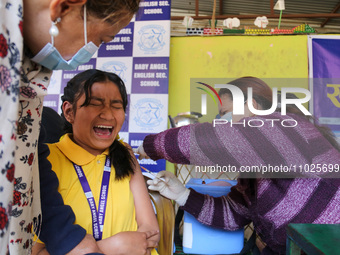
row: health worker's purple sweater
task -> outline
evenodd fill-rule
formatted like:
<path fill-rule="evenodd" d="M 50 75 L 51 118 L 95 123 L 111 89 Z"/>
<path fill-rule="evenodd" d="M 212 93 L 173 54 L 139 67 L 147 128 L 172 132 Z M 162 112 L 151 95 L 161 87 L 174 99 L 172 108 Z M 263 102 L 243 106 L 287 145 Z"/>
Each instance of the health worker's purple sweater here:
<path fill-rule="evenodd" d="M 291 168 L 301 166 L 312 167 L 312 164 L 322 164 L 326 173 L 318 173 L 304 172 L 298 177 L 310 177 L 308 178 L 276 178 L 272 175 L 269 179 L 257 174 L 256 196 L 250 196 L 241 189 L 240 180 L 227 196 L 216 198 L 198 193 L 192 190 L 183 209 L 193 215 L 203 224 L 228 230 L 236 230 L 243 227 L 252 221 L 256 231 L 268 246 L 262 254 L 285 254 L 286 234 L 286 227 L 290 223 L 340 224 L 340 178 L 340 173 L 329 173 L 332 167 L 340 167 L 340 154 L 309 121 L 295 115 L 282 116 L 278 113 L 262 117 L 244 118 L 245 125 L 237 125 L 223 124 L 214 126 L 209 123 L 195 124 L 167 130 L 161 133 L 147 136 L 143 142 L 144 149 L 148 156 L 155 160 L 163 158 L 174 163 L 200 165 L 235 166 L 239 168 L 243 166 L 287 166 Z M 296 122 L 290 121 L 285 121 L 281 125 L 283 119 L 295 119 L 298 125 L 294 127 L 283 127 L 290 124 L 294 126 Z"/>

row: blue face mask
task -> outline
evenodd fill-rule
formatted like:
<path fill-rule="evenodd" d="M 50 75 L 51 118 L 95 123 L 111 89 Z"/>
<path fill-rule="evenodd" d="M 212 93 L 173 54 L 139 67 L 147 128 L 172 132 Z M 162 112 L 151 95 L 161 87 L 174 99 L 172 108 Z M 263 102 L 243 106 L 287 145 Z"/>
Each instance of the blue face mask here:
<path fill-rule="evenodd" d="M 67 61 L 63 59 L 63 58 L 55 47 L 50 43 L 49 43 L 31 60 L 51 70 L 72 70 L 76 69 L 79 65 L 87 63 L 98 49 L 96 45 L 91 42 L 84 46 L 73 56 L 71 60 Z"/>
<path fill-rule="evenodd" d="M 222 118 L 219 119 L 224 119 L 228 121 L 229 122 L 231 122 L 232 118 L 232 112 L 229 112 L 227 113 L 220 117 Z"/>
<path fill-rule="evenodd" d="M 33 61 L 51 70 L 72 70 L 76 69 L 79 65 L 87 63 L 91 59 L 93 55 L 99 48 L 92 42 L 87 43 L 86 15 L 86 6 L 84 6 L 84 29 L 85 45 L 68 61 L 65 60 L 54 46 L 54 38 L 52 35 L 52 44 L 48 43 L 38 54 L 31 59 Z"/>

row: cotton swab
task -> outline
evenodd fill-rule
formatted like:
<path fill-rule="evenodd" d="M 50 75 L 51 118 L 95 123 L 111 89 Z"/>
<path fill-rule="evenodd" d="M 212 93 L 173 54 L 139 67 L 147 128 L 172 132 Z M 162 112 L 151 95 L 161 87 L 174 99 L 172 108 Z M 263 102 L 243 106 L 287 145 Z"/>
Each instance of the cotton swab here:
<path fill-rule="evenodd" d="M 141 168 L 147 172 L 152 175 L 156 178 L 159 178 L 156 176 L 158 175 L 153 172 L 149 170 L 142 166 L 140 166 Z"/>
<path fill-rule="evenodd" d="M 163 178 L 161 178 L 157 177 L 157 174 L 149 170 L 142 166 L 139 166 L 148 173 L 155 177 L 156 178 L 162 181 L 164 181 Z"/>

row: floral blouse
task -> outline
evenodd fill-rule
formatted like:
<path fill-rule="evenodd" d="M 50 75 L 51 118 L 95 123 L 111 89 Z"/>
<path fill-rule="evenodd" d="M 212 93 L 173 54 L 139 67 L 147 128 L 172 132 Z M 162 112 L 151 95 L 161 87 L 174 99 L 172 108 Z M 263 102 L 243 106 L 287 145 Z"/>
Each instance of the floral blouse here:
<path fill-rule="evenodd" d="M 6 254 L 9 249 L 10 254 L 30 254 L 32 243 L 32 231 L 39 233 L 41 222 L 41 216 L 39 186 L 39 178 L 37 154 L 38 139 L 40 127 L 43 97 L 47 94 L 47 88 L 51 74 L 51 71 L 33 63 L 24 54 L 23 36 L 22 32 L 23 24 L 23 0 L 0 0 L 0 119 L 0 239 L 0 254 Z"/>

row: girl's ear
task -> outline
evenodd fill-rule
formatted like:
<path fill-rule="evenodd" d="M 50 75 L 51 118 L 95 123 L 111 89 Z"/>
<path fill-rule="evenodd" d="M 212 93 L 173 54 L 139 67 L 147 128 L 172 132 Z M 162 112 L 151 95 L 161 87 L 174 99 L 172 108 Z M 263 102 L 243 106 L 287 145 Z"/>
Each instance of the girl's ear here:
<path fill-rule="evenodd" d="M 58 18 L 63 16 L 75 8 L 78 8 L 86 4 L 87 0 L 52 0 L 50 4 L 50 10 L 51 20 L 54 21 Z"/>
<path fill-rule="evenodd" d="M 75 123 L 74 122 L 74 115 L 73 106 L 70 102 L 66 101 L 65 101 L 62 106 L 63 113 L 66 120 L 71 124 Z"/>

